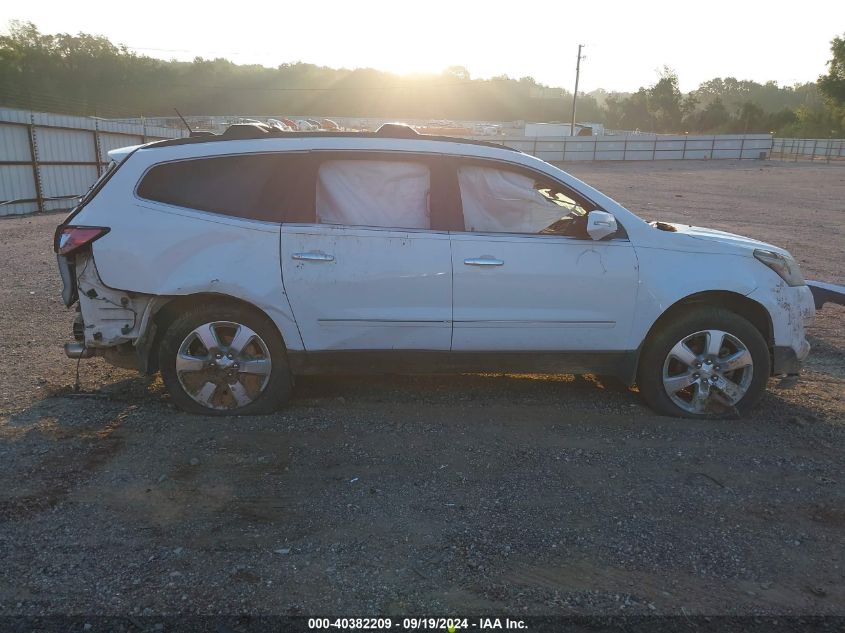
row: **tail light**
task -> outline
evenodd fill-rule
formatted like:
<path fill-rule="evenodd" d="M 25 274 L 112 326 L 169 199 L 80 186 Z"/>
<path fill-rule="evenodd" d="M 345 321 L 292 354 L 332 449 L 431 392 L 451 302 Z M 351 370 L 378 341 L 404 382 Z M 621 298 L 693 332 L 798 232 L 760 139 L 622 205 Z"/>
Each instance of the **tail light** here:
<path fill-rule="evenodd" d="M 56 231 L 54 243 L 54 250 L 59 255 L 68 255 L 82 247 L 89 245 L 110 231 L 110 228 L 106 227 L 68 226 L 60 226 Z"/>

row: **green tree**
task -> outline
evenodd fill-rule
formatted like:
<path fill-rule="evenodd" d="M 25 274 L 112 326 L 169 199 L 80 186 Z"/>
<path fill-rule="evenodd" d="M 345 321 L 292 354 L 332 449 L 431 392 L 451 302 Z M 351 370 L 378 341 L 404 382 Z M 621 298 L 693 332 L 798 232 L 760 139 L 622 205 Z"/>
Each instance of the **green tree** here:
<path fill-rule="evenodd" d="M 828 62 L 829 69 L 828 73 L 819 77 L 818 82 L 819 88 L 824 95 L 836 105 L 841 106 L 845 105 L 845 36 L 841 37 L 835 37 L 831 42 L 832 59 Z"/>
<path fill-rule="evenodd" d="M 826 97 L 826 107 L 823 111 L 817 110 L 813 112 L 798 112 L 799 120 L 819 131 L 818 136 L 840 136 L 845 135 L 845 37 L 835 37 L 831 42 L 832 57 L 828 63 L 828 73 L 819 77 L 818 83 L 820 92 Z M 830 131 L 825 133 L 825 127 Z"/>
<path fill-rule="evenodd" d="M 762 108 L 758 105 L 750 101 L 746 101 L 737 109 L 735 131 L 743 133 L 768 132 L 766 117 Z"/>
<path fill-rule="evenodd" d="M 775 135 L 780 137 L 789 135 L 789 130 L 798 123 L 798 116 L 794 110 L 790 108 L 783 108 L 781 111 L 768 115 L 768 123 L 769 131 Z"/>
<path fill-rule="evenodd" d="M 631 130 L 654 131 L 655 127 L 655 121 L 648 104 L 649 96 L 647 88 L 640 88 L 638 91 L 628 96 L 612 94 L 606 98 L 607 120 L 609 126 L 614 129 Z"/>
<path fill-rule="evenodd" d="M 408 118 L 569 121 L 573 97 L 567 90 L 546 86 L 531 77 L 513 78 L 503 75 L 487 79 L 472 79 L 465 66 L 452 66 L 439 74 L 421 74 L 404 77 L 372 69 L 336 69 L 300 62 L 282 64 L 275 68 L 252 65 L 237 65 L 228 60 L 196 58 L 191 62 L 165 61 L 139 55 L 101 36 L 86 34 L 42 34 L 32 23 L 10 22 L 6 33 L 0 33 L 0 105 L 30 109 L 105 117 L 172 115 L 174 106 L 186 114 L 296 115 L 404 117 Z M 654 84 L 630 94 L 598 90 L 577 96 L 578 121 L 605 122 L 609 128 L 650 132 L 769 132 L 807 136 L 845 135 L 845 36 L 833 38 L 828 72 L 815 83 L 781 87 L 774 81 L 762 83 L 730 77 L 711 79 L 687 95 L 681 93 L 676 73 L 666 66 Z"/>
<path fill-rule="evenodd" d="M 460 80 L 469 81 L 471 78 L 470 72 L 463 66 L 458 65 L 454 65 L 446 68 L 443 74 L 446 76 L 456 78 Z"/>
<path fill-rule="evenodd" d="M 689 114 L 684 122 L 685 127 L 688 131 L 704 133 L 713 133 L 725 130 L 731 121 L 730 113 L 720 98 L 714 100 L 709 102 L 703 109 L 695 111 Z"/>
<path fill-rule="evenodd" d="M 818 89 L 815 83 L 800 84 L 793 86 L 779 87 L 776 81 L 769 81 L 764 84 L 747 80 L 741 80 L 731 77 L 723 78 L 717 78 L 704 82 L 695 90 L 691 94 L 697 98 L 701 106 L 706 107 L 709 103 L 720 99 L 730 112 L 748 101 L 756 102 L 765 112 L 777 112 L 786 107 L 795 108 L 803 105 L 808 106 L 819 101 Z"/>
<path fill-rule="evenodd" d="M 680 130 L 685 107 L 684 98 L 680 91 L 678 78 L 676 73 L 665 66 L 656 84 L 647 91 L 647 106 L 655 125 L 655 132 L 676 132 Z"/>

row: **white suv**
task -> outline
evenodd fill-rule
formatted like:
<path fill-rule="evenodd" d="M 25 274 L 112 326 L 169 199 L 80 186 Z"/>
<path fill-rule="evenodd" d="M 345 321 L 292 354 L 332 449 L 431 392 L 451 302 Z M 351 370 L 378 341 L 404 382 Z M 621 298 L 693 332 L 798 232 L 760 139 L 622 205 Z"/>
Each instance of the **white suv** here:
<path fill-rule="evenodd" d="M 65 350 L 73 358 L 100 355 L 117 364 L 160 373 L 176 404 L 185 410 L 210 414 L 253 414 L 273 411 L 289 397 L 295 375 L 318 373 L 446 373 L 492 371 L 593 373 L 616 376 L 638 387 L 648 404 L 663 414 L 698 417 L 743 413 L 761 396 L 770 375 L 796 374 L 809 349 L 804 329 L 814 314 L 814 303 L 795 260 L 784 249 L 728 233 L 661 222 L 647 223 L 606 196 L 545 161 L 497 145 L 445 137 L 423 136 L 400 126 L 386 126 L 375 133 L 290 133 L 258 125 L 239 125 L 222 134 L 158 142 L 112 152 L 113 165 L 57 230 L 55 243 L 67 306 L 79 301 L 73 342 Z"/>

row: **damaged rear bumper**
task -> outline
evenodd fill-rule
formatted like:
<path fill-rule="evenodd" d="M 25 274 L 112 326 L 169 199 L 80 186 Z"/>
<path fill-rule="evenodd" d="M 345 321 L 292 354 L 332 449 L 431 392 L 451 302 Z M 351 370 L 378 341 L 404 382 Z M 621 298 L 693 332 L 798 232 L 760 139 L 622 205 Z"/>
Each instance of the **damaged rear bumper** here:
<path fill-rule="evenodd" d="M 61 294 L 64 305 L 70 307 L 78 298 L 78 290 L 76 281 L 75 268 L 74 264 L 70 262 L 67 256 L 61 255 L 57 255 L 57 263 L 62 283 L 62 290 Z"/>
<path fill-rule="evenodd" d="M 58 256 L 58 265 L 63 284 L 62 300 L 69 306 L 78 301 L 77 311 L 73 323 L 73 342 L 65 343 L 64 348 L 66 356 L 72 359 L 99 357 L 116 366 L 129 369 L 144 368 L 134 344 L 146 327 L 149 316 L 148 312 L 153 297 L 110 288 L 104 284 L 99 276 L 96 265 L 90 252 L 77 253 L 72 261 L 63 256 Z"/>

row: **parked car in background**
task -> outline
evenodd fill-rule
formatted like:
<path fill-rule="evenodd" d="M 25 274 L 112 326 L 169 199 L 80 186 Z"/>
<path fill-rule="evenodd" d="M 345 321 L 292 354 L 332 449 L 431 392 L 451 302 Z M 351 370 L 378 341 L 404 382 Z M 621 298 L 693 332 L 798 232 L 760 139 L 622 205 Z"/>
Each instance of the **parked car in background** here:
<path fill-rule="evenodd" d="M 295 375 L 319 373 L 524 371 L 609 374 L 634 384 L 653 409 L 672 416 L 708 417 L 748 411 L 760 397 L 771 375 L 796 374 L 809 349 L 804 330 L 814 315 L 813 299 L 792 256 L 781 248 L 736 235 L 692 226 L 646 221 L 571 175 L 534 157 L 492 143 L 423 135 L 403 126 L 386 126 L 374 133 L 291 133 L 257 125 L 232 127 L 223 135 L 163 141 L 110 152 L 114 164 L 56 231 L 55 244 L 66 306 L 78 305 L 73 342 L 65 347 L 70 358 L 100 355 L 114 363 L 160 373 L 176 404 L 187 411 L 211 414 L 270 413 L 289 398 Z"/>
<path fill-rule="evenodd" d="M 272 118 L 268 118 L 266 122 L 267 125 L 272 128 L 275 128 L 281 131 L 294 131 L 294 128 L 292 128 L 280 120 Z"/>
<path fill-rule="evenodd" d="M 472 131 L 474 135 L 493 136 L 498 135 L 502 133 L 500 125 L 490 124 L 475 124 Z"/>

